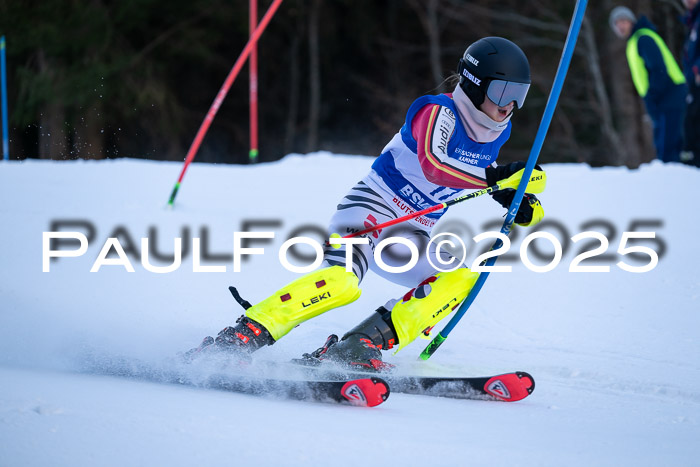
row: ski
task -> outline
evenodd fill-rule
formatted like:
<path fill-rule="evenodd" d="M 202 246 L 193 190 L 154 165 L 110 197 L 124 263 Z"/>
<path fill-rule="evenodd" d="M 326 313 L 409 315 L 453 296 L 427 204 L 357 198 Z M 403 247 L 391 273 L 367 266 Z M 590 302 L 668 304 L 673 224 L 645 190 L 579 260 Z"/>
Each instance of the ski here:
<path fill-rule="evenodd" d="M 400 393 L 425 395 L 461 399 L 471 399 L 498 400 L 508 402 L 513 402 L 521 400 L 529 396 L 533 391 L 535 386 L 534 379 L 530 374 L 520 371 L 493 376 L 479 377 L 429 377 L 407 376 L 384 376 L 394 391 Z"/>
<path fill-rule="evenodd" d="M 334 381 L 299 380 L 264 378 L 252 378 L 221 374 L 209 377 L 205 383 L 197 386 L 212 389 L 229 391 L 238 393 L 272 397 L 276 398 L 313 401 L 320 402 L 334 402 L 366 407 L 375 407 L 387 400 L 390 392 L 388 383 L 381 378 L 375 376 Z"/>
<path fill-rule="evenodd" d="M 390 393 L 389 384 L 379 376 L 366 374 L 348 378 L 331 378 L 325 379 L 321 377 L 295 378 L 253 375 L 249 372 L 206 372 L 188 371 L 172 366 L 159 367 L 150 365 L 144 362 L 128 359 L 111 357 L 94 360 L 89 363 L 83 361 L 81 373 L 125 378 L 152 383 L 178 385 L 211 390 L 218 390 L 271 398 L 347 404 L 355 406 L 374 407 L 386 401 Z"/>
<path fill-rule="evenodd" d="M 529 396 L 534 391 L 535 385 L 534 378 L 529 373 L 522 371 L 518 371 L 493 376 L 473 377 L 410 376 L 381 372 L 377 373 L 390 385 L 392 392 L 399 393 L 462 399 L 495 400 L 509 402 L 519 401 Z M 323 365 L 317 366 L 307 366 L 302 362 L 300 366 L 307 368 L 310 372 L 324 378 L 351 378 L 372 373 L 355 370 L 350 371 L 334 368 L 324 368 Z"/>

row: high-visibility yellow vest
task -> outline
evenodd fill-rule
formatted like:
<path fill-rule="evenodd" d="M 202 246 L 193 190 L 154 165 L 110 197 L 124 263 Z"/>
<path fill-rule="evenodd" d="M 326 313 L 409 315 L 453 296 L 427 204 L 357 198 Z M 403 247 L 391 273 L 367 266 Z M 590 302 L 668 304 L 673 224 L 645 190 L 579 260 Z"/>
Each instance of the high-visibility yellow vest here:
<path fill-rule="evenodd" d="M 649 88 L 649 84 L 648 73 L 643 60 L 638 51 L 638 41 L 641 36 L 648 36 L 654 40 L 662 55 L 668 75 L 674 84 L 680 84 L 685 83 L 685 78 L 679 66 L 675 60 L 672 54 L 660 36 L 654 30 L 647 28 L 640 28 L 628 39 L 626 53 L 634 85 L 638 93 L 641 97 L 645 97 Z"/>

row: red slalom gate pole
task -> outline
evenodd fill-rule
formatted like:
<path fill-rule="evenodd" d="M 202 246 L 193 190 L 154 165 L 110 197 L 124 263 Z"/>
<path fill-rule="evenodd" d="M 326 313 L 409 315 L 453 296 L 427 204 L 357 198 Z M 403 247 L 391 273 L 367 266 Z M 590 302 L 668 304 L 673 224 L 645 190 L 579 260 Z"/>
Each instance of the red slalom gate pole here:
<path fill-rule="evenodd" d="M 279 7 L 283 0 L 274 0 L 260 22 L 251 35 L 248 42 L 230 72 L 214 100 L 191 145 L 186 156 L 183 168 L 171 194 L 168 205 L 172 207 L 177 193 L 181 184 L 187 169 L 194 158 L 200 146 L 202 141 L 231 86 L 241 70 L 250 53 Z"/>
<path fill-rule="evenodd" d="M 249 163 L 253 164 L 257 162 L 258 152 L 258 61 L 257 44 L 255 44 L 252 49 L 249 60 L 249 113 L 250 135 L 250 140 Z M 257 6 L 258 0 L 249 0 L 249 29 L 252 34 L 256 27 L 258 17 Z"/>

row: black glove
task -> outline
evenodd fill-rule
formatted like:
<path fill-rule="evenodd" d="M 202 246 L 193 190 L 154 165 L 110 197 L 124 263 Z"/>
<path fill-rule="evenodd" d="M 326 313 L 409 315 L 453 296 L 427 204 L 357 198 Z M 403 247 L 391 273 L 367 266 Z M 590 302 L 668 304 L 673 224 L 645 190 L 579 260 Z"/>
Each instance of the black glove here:
<path fill-rule="evenodd" d="M 487 185 L 492 186 L 525 168 L 526 163 L 522 161 L 517 161 L 505 165 L 494 167 L 490 167 L 485 168 Z M 535 195 L 526 193 L 524 196 L 515 219 L 515 223 L 523 225 L 529 225 L 533 217 L 533 208 L 538 201 Z M 504 189 L 491 194 L 494 200 L 501 204 L 504 208 L 509 209 L 515 194 L 515 189 Z M 541 167 L 536 164 L 535 169 L 542 171 Z"/>
<path fill-rule="evenodd" d="M 540 221 L 543 216 L 543 212 L 541 204 L 534 194 L 529 194 L 527 192 L 524 196 L 514 221 L 517 224 L 524 226 L 528 226 L 536 224 Z M 533 216 L 537 208 L 537 218 L 535 222 L 533 222 Z"/>
<path fill-rule="evenodd" d="M 535 195 L 526 193 L 523 197 L 514 221 L 516 224 L 529 225 L 532 221 L 534 211 L 533 206 L 539 202 Z M 511 189 L 505 189 L 492 194 L 494 200 L 500 203 L 504 208 L 509 209 L 515 194 L 515 190 Z"/>

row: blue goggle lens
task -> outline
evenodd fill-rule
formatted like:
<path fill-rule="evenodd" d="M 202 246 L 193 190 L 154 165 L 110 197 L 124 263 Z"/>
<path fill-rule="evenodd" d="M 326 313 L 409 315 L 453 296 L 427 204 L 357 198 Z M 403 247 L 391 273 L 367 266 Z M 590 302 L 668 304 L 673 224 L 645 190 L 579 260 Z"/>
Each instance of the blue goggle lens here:
<path fill-rule="evenodd" d="M 522 83 L 500 80 L 492 80 L 489 85 L 486 93 L 489 99 L 497 105 L 503 107 L 509 104 L 510 102 L 515 101 L 518 108 L 522 108 L 523 105 L 530 86 L 528 83 Z"/>

